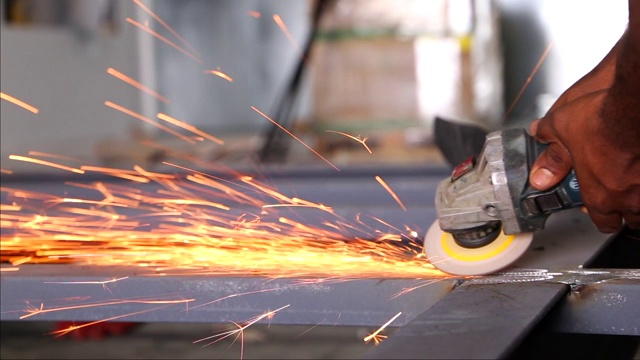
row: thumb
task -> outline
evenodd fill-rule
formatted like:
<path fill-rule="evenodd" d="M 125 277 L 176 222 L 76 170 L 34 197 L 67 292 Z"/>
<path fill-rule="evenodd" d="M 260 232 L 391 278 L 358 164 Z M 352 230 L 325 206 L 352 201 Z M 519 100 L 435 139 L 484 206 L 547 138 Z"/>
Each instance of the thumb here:
<path fill-rule="evenodd" d="M 571 157 L 567 149 L 559 143 L 551 143 L 541 154 L 532 166 L 529 181 L 531 186 L 539 190 L 545 190 L 557 184 L 568 174 L 571 169 Z"/>

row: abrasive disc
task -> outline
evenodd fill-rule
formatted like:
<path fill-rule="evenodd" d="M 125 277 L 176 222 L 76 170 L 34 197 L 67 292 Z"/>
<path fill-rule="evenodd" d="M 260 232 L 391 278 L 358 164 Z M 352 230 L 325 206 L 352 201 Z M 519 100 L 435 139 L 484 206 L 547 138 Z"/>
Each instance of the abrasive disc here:
<path fill-rule="evenodd" d="M 533 239 L 533 232 L 523 233 L 515 235 L 506 235 L 502 233 L 492 242 L 485 246 L 473 249 L 466 248 L 457 244 L 450 233 L 442 231 L 437 221 L 429 229 L 424 239 L 424 251 L 429 262 L 442 271 L 455 275 L 482 275 L 492 273 L 506 267 L 514 262 L 527 250 Z"/>

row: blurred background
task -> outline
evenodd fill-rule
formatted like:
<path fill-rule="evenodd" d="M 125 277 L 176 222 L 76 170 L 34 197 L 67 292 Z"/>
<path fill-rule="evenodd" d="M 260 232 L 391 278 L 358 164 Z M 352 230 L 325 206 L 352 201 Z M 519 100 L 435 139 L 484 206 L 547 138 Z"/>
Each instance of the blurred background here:
<path fill-rule="evenodd" d="M 5 101 L 1 101 L 1 167 L 14 173 L 61 172 L 54 169 L 7 159 L 10 154 L 26 155 L 33 150 L 72 157 L 86 164 L 129 167 L 135 163 L 162 170 L 161 160 L 172 152 L 240 167 L 260 163 L 286 167 L 322 163 L 320 159 L 251 108 L 255 106 L 338 166 L 398 165 L 427 166 L 444 162 L 434 145 L 433 119 L 437 116 L 494 130 L 506 125 L 523 126 L 538 116 L 569 86 L 598 63 L 626 28 L 627 2 L 599 0 L 532 1 L 520 0 L 301 0 L 295 1 L 269 0 L 162 0 L 138 2 L 113 0 L 1 0 L 1 91 L 35 106 L 41 111 L 35 115 Z M 105 105 L 107 100 L 157 121 L 156 114 L 161 112 L 192 125 L 225 141 L 224 146 L 200 140 L 193 144 Z M 114 77 L 113 70 L 147 87 L 144 92 Z M 548 55 L 522 94 L 521 89 L 550 45 Z M 151 15 L 152 11 L 174 31 L 174 35 Z M 345 134 L 364 140 L 373 153 Z M 181 128 L 164 124 L 180 133 L 187 133 Z M 152 36 L 144 27 L 168 41 Z"/>

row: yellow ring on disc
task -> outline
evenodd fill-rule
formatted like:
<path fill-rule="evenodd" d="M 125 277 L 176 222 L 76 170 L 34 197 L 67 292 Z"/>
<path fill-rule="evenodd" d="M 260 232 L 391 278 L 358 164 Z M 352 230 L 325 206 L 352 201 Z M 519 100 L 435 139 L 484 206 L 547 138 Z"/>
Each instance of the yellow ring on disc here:
<path fill-rule="evenodd" d="M 486 260 L 494 257 L 508 248 L 514 239 L 514 235 L 506 235 L 501 232 L 496 239 L 489 244 L 483 247 L 472 249 L 462 247 L 456 243 L 453 237 L 450 233 L 443 232 L 441 239 L 441 244 L 443 249 L 447 255 L 455 259 L 463 261 L 468 261 L 472 262 Z"/>

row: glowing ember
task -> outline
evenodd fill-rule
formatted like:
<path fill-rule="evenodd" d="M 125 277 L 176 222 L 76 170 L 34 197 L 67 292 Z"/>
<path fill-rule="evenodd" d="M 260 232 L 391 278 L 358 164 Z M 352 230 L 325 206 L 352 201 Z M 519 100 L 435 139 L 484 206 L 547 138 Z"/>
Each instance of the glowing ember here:
<path fill-rule="evenodd" d="M 363 139 L 359 137 L 361 136 L 356 137 L 352 135 L 343 132 L 330 130 L 326 130 L 325 132 L 334 133 L 342 135 L 352 139 L 363 145 L 367 151 L 371 154 L 372 152 L 371 150 L 365 142 L 366 142 L 367 138 L 366 137 Z"/>
<path fill-rule="evenodd" d="M 142 91 L 167 104 L 171 101 L 151 89 L 143 85 L 135 80 L 116 70 L 112 68 L 108 68 L 107 73 L 129 84 Z"/>
<path fill-rule="evenodd" d="M 300 48 L 297 42 L 282 19 L 279 15 L 275 14 L 274 16 L 273 14 L 273 19 L 283 32 L 288 39 L 292 44 L 298 52 L 300 52 Z"/>
<path fill-rule="evenodd" d="M 233 78 L 232 78 L 228 75 L 220 71 L 219 68 L 216 70 L 205 70 L 204 73 L 208 74 L 212 74 L 224 79 L 228 81 L 229 82 L 233 82 Z"/>
<path fill-rule="evenodd" d="M 162 113 L 158 113 L 157 116 L 160 119 L 165 121 L 201 136 L 202 137 L 221 145 L 225 142 L 221 140 L 202 131 L 191 125 L 167 115 Z"/>
<path fill-rule="evenodd" d="M 8 159 L 14 160 L 34 163 L 64 170 L 80 174 L 84 174 L 83 170 L 70 167 L 51 162 L 34 158 L 17 155 L 10 155 Z"/>
<path fill-rule="evenodd" d="M 266 318 L 271 319 L 274 317 L 275 313 L 286 308 L 291 305 L 286 305 L 272 311 L 268 311 L 261 315 L 257 316 L 252 319 L 248 320 L 242 325 L 235 322 L 231 322 L 238 328 L 233 330 L 228 331 L 204 338 L 193 342 L 193 343 L 197 343 L 202 342 L 207 340 L 216 339 L 204 345 L 207 346 L 213 344 L 226 338 L 231 336 L 236 335 L 236 339 L 241 336 L 241 344 L 240 357 L 242 360 L 244 353 L 244 330 L 250 326 Z"/>
<path fill-rule="evenodd" d="M 364 340 L 366 342 L 373 340 L 376 345 L 379 345 L 382 340 L 386 339 L 386 335 L 380 335 L 380 331 L 381 332 L 390 324 L 402 314 L 402 312 L 400 312 L 397 314 L 392 318 L 384 324 L 381 327 L 371 334 L 365 337 Z"/>
<path fill-rule="evenodd" d="M 182 139 L 192 144 L 196 144 L 194 140 L 175 131 L 163 125 L 158 123 L 155 121 L 122 106 L 114 103 L 110 101 L 105 101 L 105 105 L 133 117 L 138 119 L 144 122 L 154 126 L 164 131 Z"/>
<path fill-rule="evenodd" d="M 511 105 L 503 117 L 502 121 L 503 125 L 506 121 L 506 120 L 513 110 L 515 106 L 519 101 L 524 92 L 535 76 L 539 70 L 542 64 L 547 57 L 553 47 L 553 43 L 549 43 L 549 44 L 539 59 L 531 73 L 525 82 L 517 95 L 514 99 Z"/>
<path fill-rule="evenodd" d="M 39 109 L 16 98 L 7 94 L 0 92 L 0 98 L 23 108 L 26 110 L 30 111 L 37 114 L 39 111 Z"/>
<path fill-rule="evenodd" d="M 257 107 L 252 106 L 252 109 L 268 120 L 289 135 L 299 142 L 308 149 L 321 159 L 332 167 L 339 172 L 339 169 L 328 160 L 321 155 L 316 151 L 301 140 L 292 133 L 277 122 L 256 108 Z"/>
<path fill-rule="evenodd" d="M 165 37 L 164 37 L 153 30 L 146 24 L 142 24 L 130 18 L 127 18 L 126 21 L 148 33 L 167 44 L 177 50 L 189 57 L 198 63 L 202 63 L 202 61 L 199 57 L 176 44 Z"/>
<path fill-rule="evenodd" d="M 381 184 L 400 206 L 404 211 L 408 211 L 407 210 L 405 206 L 402 202 L 397 195 L 380 176 L 376 176 L 375 178 L 377 182 Z"/>
<path fill-rule="evenodd" d="M 173 29 L 162 19 L 158 16 L 150 9 L 146 6 L 139 0 L 133 0 L 142 10 L 146 12 L 151 16 L 166 29 L 174 36 L 183 44 L 189 48 L 193 53 L 197 55 L 197 51 L 182 37 Z M 146 26 L 148 27 L 148 23 Z"/>

